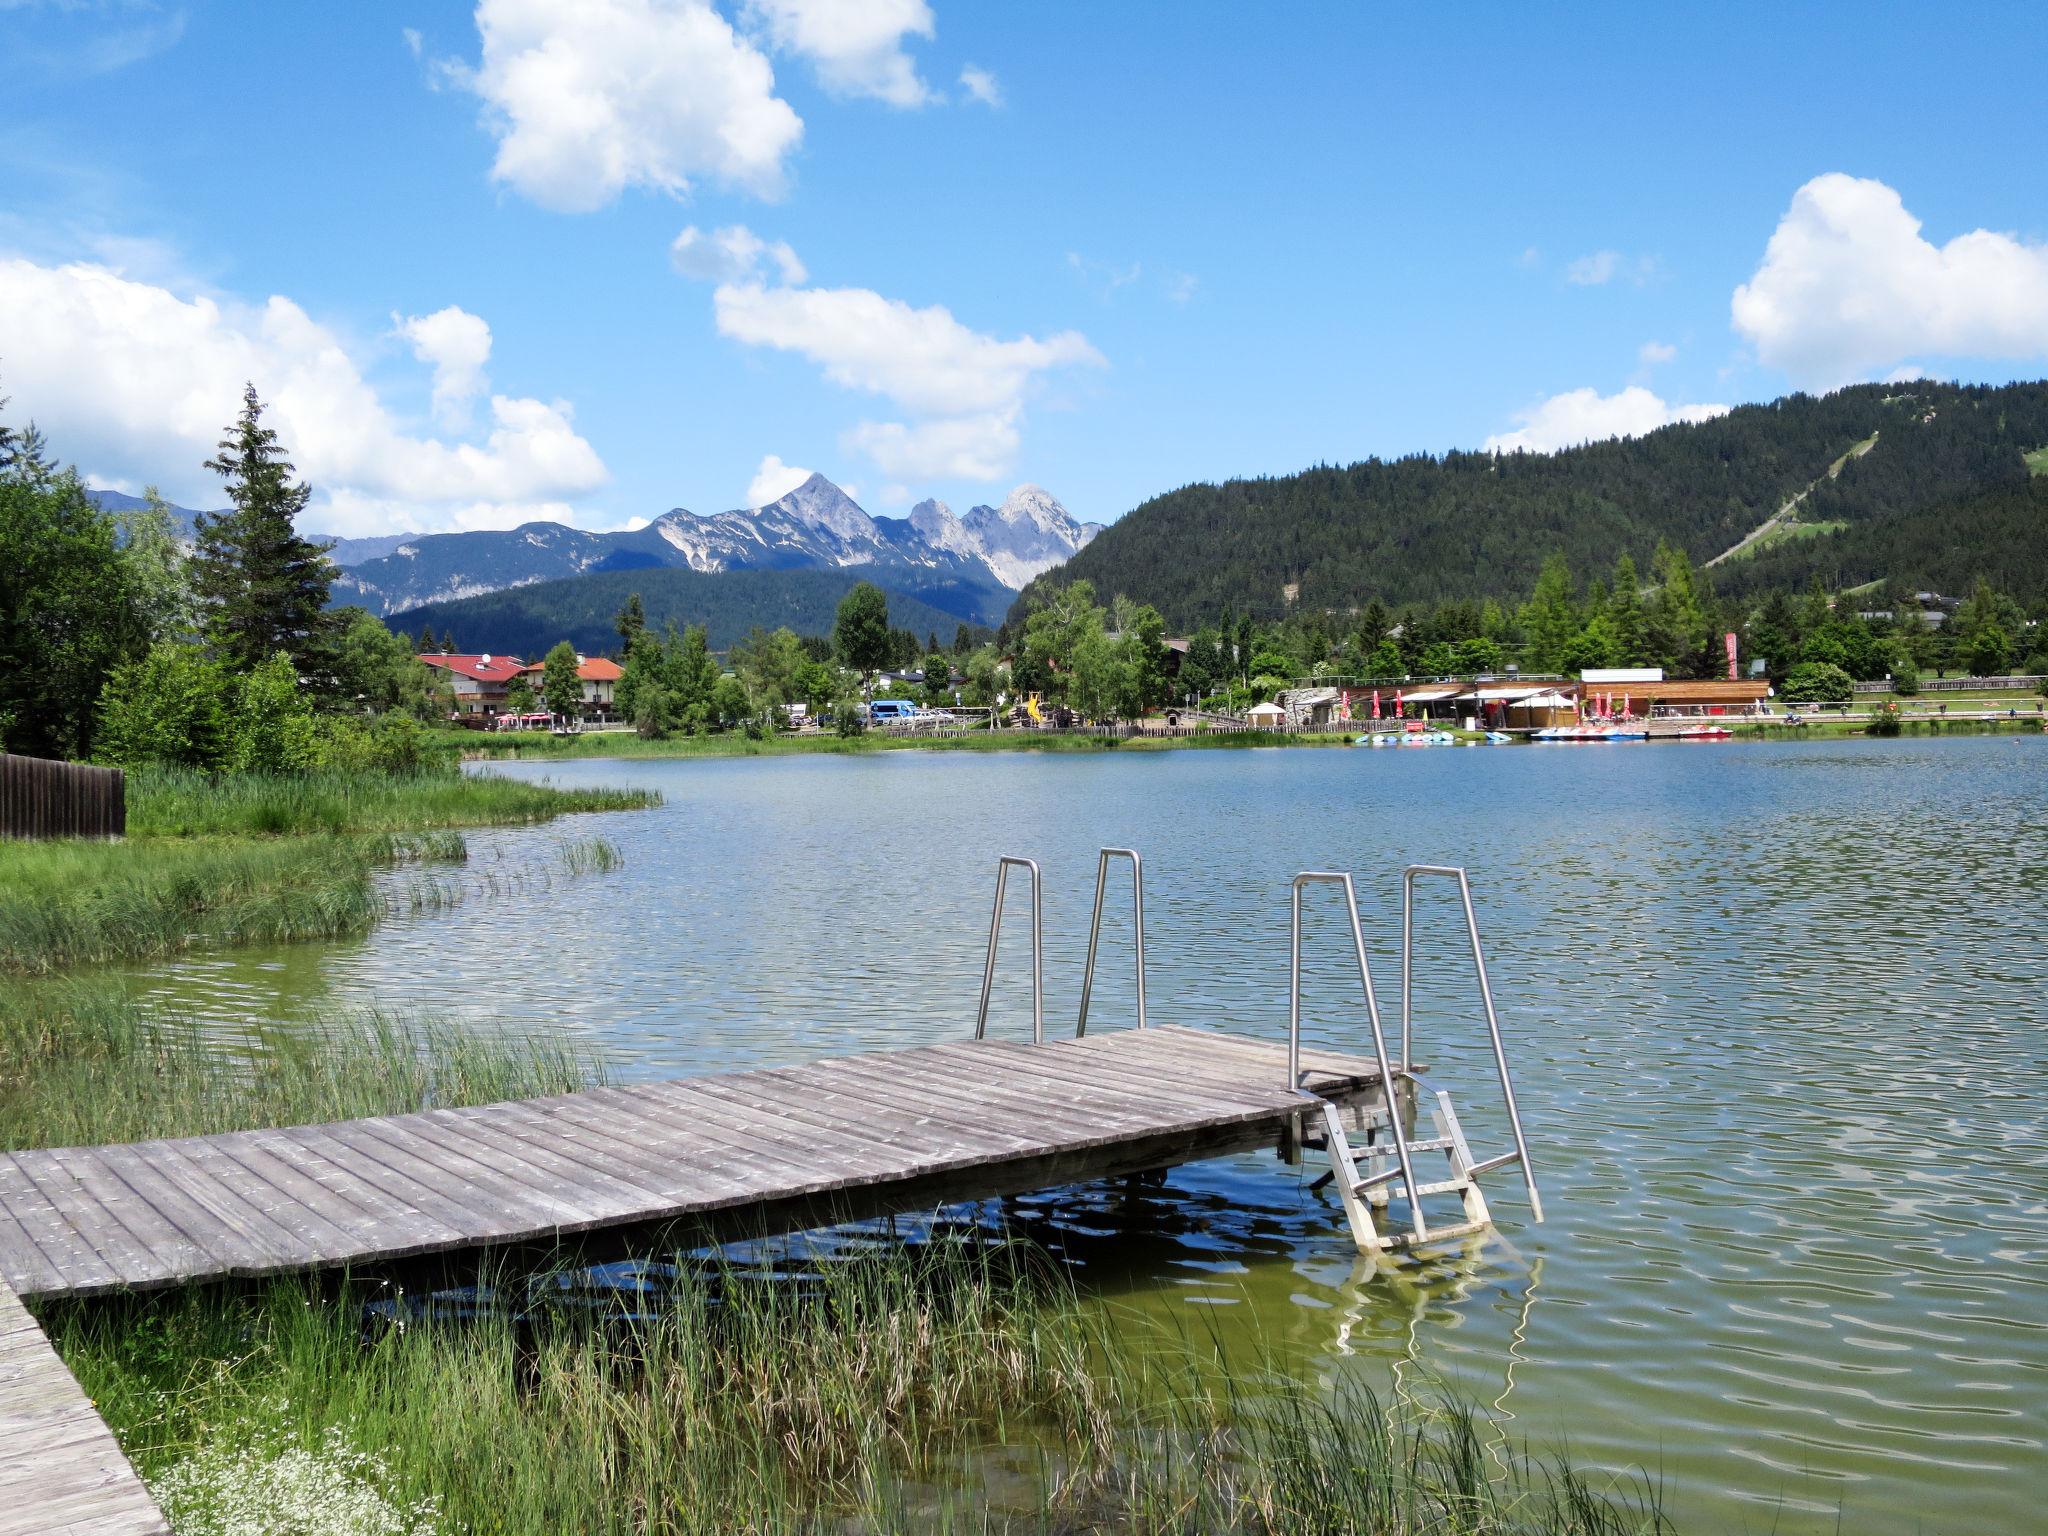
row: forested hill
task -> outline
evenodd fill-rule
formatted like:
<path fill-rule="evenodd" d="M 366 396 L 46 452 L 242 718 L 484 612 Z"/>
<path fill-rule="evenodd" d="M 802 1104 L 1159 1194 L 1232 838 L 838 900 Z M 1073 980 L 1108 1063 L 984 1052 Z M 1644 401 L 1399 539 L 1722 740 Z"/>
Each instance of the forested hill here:
<path fill-rule="evenodd" d="M 2029 488 L 2026 454 L 2048 445 L 2048 382 L 1966 388 L 1925 382 L 1852 387 L 1823 397 L 1794 395 L 1701 423 L 1549 454 L 1464 452 L 1315 468 L 1292 475 L 1187 486 L 1143 503 L 1026 590 L 1013 617 L 1047 587 L 1086 577 L 1102 591 L 1151 602 L 1179 630 L 1234 612 L 1269 618 L 1296 611 L 1527 594 L 1547 556 L 1560 551 L 1578 571 L 1607 571 L 1624 550 L 1645 570 L 1660 540 L 1680 546 L 1700 565 L 1726 552 L 1801 497 L 1768 533 L 1712 573 L 1723 590 L 1804 584 L 1817 572 L 1834 588 L 1887 578 L 1964 591 L 1980 573 L 2011 589 L 2031 570 L 2029 597 L 2048 590 L 2042 481 Z M 2011 548 L 2014 535 L 2031 542 L 2031 555 Z"/>
<path fill-rule="evenodd" d="M 839 601 L 863 576 L 861 569 L 697 572 L 675 567 L 588 574 L 421 606 L 385 617 L 394 632 L 414 636 L 426 625 L 467 651 L 538 657 L 562 638 L 589 655 L 618 649 L 614 618 L 633 593 L 641 595 L 648 627 L 705 625 L 711 647 L 723 650 L 757 625 L 771 630 L 785 626 L 803 636 L 830 635 Z M 891 627 L 952 639 L 961 622 L 958 616 L 897 592 L 887 592 Z"/>

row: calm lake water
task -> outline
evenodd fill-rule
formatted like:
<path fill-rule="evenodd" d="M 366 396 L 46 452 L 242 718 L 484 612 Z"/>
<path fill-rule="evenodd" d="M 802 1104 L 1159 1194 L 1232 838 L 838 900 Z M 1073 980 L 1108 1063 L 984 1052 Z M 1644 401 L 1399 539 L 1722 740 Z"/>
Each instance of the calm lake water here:
<path fill-rule="evenodd" d="M 971 1033 L 996 855 L 1029 854 L 1046 870 L 1047 1032 L 1072 1031 L 1097 846 L 1135 845 L 1147 858 L 1150 1015 L 1285 1039 L 1288 879 L 1311 866 L 1357 872 L 1383 1001 L 1399 999 L 1399 867 L 1424 860 L 1469 866 L 1549 1222 L 1531 1226 L 1510 1170 L 1492 1180 L 1500 1231 L 1433 1260 L 1360 1264 L 1333 1196 L 1269 1157 L 1190 1165 L 1157 1191 L 1064 1191 L 1027 1201 L 1022 1216 L 1103 1297 L 1293 1354 L 1325 1378 L 1358 1371 L 1391 1396 L 1450 1386 L 1489 1406 L 1503 1433 L 1594 1466 L 1646 1468 L 1686 1530 L 2038 1532 L 2048 1480 L 2048 1008 L 2041 991 L 2048 898 L 2048 739 L 1988 737 L 1936 741 L 1524 747 L 1390 752 L 1267 750 L 1068 756 L 943 754 L 501 766 L 518 776 L 658 786 L 664 808 L 472 836 L 459 905 L 390 921 L 365 941 L 208 957 L 144 973 L 144 989 L 225 1019 L 285 1021 L 337 1005 L 376 1003 L 586 1037 L 605 1046 L 617 1078 L 696 1074 Z M 1438 889 L 1423 908 L 1417 1054 L 1452 1091 L 1483 1155 L 1506 1145 L 1452 897 Z M 1333 907 L 1310 921 L 1310 1037 L 1332 1047 L 1369 1050 Z M 1130 1021 L 1127 895 L 1113 891 L 1090 1028 Z M 1016 892 L 991 1030 L 1029 1035 L 1028 950 Z M 571 875 L 560 846 L 596 834 L 619 847 L 622 869 Z"/>

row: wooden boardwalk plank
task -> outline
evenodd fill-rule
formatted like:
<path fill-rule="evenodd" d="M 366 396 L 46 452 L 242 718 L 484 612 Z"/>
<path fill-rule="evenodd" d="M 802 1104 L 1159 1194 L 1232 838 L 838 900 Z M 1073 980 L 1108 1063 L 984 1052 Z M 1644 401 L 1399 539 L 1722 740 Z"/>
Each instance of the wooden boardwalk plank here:
<path fill-rule="evenodd" d="M 77 1383 L 12 1290 L 0 1282 L 0 1536 L 167 1536 L 169 1527 Z"/>
<path fill-rule="evenodd" d="M 1303 1102 L 1284 1087 L 1284 1045 L 1175 1026 L 1032 1045 L 1009 1042 L 952 1042 L 667 1083 L 618 1086 L 506 1104 L 104 1149 L 63 1149 L 0 1156 L 0 1273 L 25 1294 L 72 1294 L 402 1260 L 438 1251 L 548 1242 L 567 1235 L 686 1219 L 738 1227 L 754 1208 L 905 1209 L 924 1183 L 936 1199 L 969 1198 L 977 1187 L 1006 1191 L 1035 1170 L 1058 1183 L 1131 1168 L 1133 1160 L 1256 1145 L 1262 1129 L 1278 1130 Z M 1303 1062 L 1335 1090 L 1359 1099 L 1377 1093 L 1377 1069 L 1364 1059 L 1309 1051 Z"/>

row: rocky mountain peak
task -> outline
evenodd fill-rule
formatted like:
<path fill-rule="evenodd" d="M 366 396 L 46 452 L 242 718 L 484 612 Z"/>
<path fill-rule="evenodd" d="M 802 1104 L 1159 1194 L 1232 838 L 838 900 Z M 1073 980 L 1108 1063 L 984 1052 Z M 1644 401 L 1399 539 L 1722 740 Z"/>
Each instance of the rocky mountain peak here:
<path fill-rule="evenodd" d="M 846 541 L 871 540 L 874 536 L 873 521 L 863 509 L 837 485 L 821 474 L 813 473 L 805 482 L 767 506 L 756 510 L 760 513 L 780 511 L 808 526 L 820 528 Z"/>

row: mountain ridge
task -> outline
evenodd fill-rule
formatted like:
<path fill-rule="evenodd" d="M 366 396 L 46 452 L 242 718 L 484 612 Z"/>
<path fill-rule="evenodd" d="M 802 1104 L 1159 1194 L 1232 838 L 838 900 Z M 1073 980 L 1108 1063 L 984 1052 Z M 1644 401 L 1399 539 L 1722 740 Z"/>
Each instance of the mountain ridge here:
<path fill-rule="evenodd" d="M 1945 590 L 1968 590 L 1976 577 L 2048 588 L 2048 517 L 2030 524 L 2025 507 L 2048 502 L 2048 477 L 2029 478 L 2029 455 L 2048 443 L 2048 381 L 1968 386 L 1921 380 L 1869 385 L 1739 407 L 1714 419 L 1542 454 L 1463 452 L 1317 466 L 1294 473 L 1190 484 L 1149 499 L 1026 587 L 1008 617 L 1015 624 L 1052 586 L 1080 578 L 1153 604 L 1178 631 L 1236 612 L 1270 620 L 1298 610 L 1344 615 L 1376 600 L 1388 606 L 1527 596 L 1545 559 L 1561 553 L 1580 578 L 1605 577 L 1624 552 L 1646 573 L 1658 542 L 1674 544 L 1699 564 L 1727 552 L 1710 573 L 1717 588 L 1734 595 L 1819 581 L 1834 591 L 1880 579 Z M 1778 539 L 1755 539 L 1776 522 Z"/>

